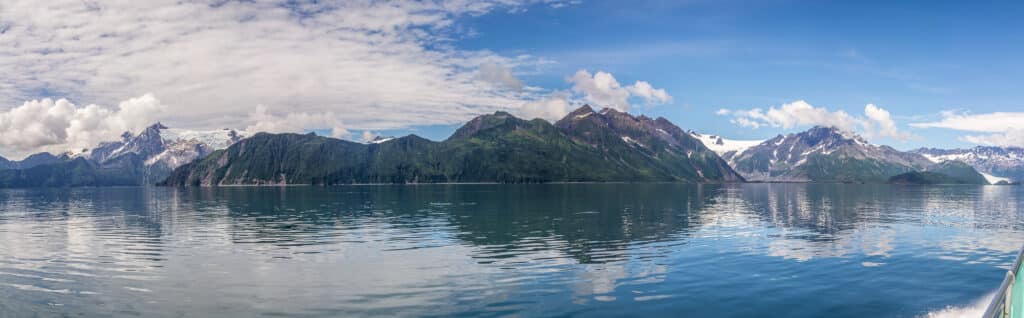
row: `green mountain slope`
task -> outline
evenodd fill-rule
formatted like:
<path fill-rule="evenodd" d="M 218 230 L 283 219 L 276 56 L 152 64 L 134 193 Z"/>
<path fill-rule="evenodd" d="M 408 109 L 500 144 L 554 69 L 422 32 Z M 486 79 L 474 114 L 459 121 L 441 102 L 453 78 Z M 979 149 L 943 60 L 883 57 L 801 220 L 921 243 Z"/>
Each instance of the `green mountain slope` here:
<path fill-rule="evenodd" d="M 259 134 L 175 171 L 163 184 L 170 185 L 311 184 L 388 183 L 475 182 L 531 183 L 535 182 L 680 181 L 686 182 L 733 181 L 743 180 L 724 161 L 697 141 L 664 119 L 637 118 L 624 113 L 597 113 L 585 106 L 554 125 L 543 120 L 524 120 L 503 112 L 477 117 L 460 128 L 444 142 L 433 142 L 413 135 L 376 144 L 362 144 L 311 135 L 285 134 Z M 599 121 L 576 122 L 572 120 L 583 113 Z"/>
<path fill-rule="evenodd" d="M 948 161 L 936 164 L 925 171 L 920 171 L 910 172 L 894 176 L 889 179 L 889 183 L 902 184 L 968 184 L 985 185 L 989 184 L 985 177 L 971 166 L 965 163 L 958 161 Z"/>

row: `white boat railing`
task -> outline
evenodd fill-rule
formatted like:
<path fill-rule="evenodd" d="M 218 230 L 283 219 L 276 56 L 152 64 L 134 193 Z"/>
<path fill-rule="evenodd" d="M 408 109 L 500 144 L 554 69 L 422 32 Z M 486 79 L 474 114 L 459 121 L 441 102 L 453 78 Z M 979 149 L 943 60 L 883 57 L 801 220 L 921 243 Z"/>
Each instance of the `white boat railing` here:
<path fill-rule="evenodd" d="M 983 318 L 1010 318 L 1013 296 L 1013 289 L 1022 260 L 1022 256 L 1024 256 L 1024 247 L 1019 252 L 1011 268 L 1007 272 L 1005 277 L 992 301 L 984 313 Z"/>

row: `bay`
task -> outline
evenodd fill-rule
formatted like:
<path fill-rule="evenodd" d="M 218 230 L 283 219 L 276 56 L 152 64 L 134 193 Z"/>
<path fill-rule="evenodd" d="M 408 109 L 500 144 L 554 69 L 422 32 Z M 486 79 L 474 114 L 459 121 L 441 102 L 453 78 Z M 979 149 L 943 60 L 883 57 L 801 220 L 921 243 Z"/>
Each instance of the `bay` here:
<path fill-rule="evenodd" d="M 955 309 L 978 310 L 999 283 L 1024 240 L 1024 191 L 1019 187 L 981 186 L 904 186 L 837 184 L 663 184 L 424 185 L 312 187 L 240 187 L 187 189 L 152 187 L 0 190 L 0 310 L 5 316 L 286 317 L 394 316 L 548 316 L 833 317 L 917 317 Z"/>

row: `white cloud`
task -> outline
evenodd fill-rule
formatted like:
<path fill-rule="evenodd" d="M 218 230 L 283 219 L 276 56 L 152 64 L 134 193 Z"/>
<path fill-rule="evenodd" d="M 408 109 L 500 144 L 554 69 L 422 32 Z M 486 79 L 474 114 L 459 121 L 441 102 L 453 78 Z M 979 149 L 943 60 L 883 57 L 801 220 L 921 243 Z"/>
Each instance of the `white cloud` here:
<path fill-rule="evenodd" d="M 1021 128 L 1024 124 L 1024 112 L 998 112 L 982 114 L 966 114 L 947 111 L 942 113 L 943 120 L 935 122 L 915 123 L 909 124 L 913 127 L 924 128 L 943 128 L 963 131 L 980 132 L 1004 132 L 1009 130 Z"/>
<path fill-rule="evenodd" d="M 553 122 L 559 120 L 570 112 L 570 108 L 569 93 L 562 91 L 558 91 L 545 98 L 525 103 L 520 109 L 519 116 L 526 118 L 541 118 Z"/>
<path fill-rule="evenodd" d="M 375 138 L 379 137 L 379 135 L 370 131 L 367 130 L 362 132 L 362 141 L 365 142 L 369 142 L 374 140 Z"/>
<path fill-rule="evenodd" d="M 626 88 L 635 96 L 642 98 L 650 103 L 659 104 L 669 103 L 672 101 L 672 97 L 666 93 L 665 89 L 656 89 L 651 86 L 651 84 L 645 81 L 638 81 L 633 85 Z"/>
<path fill-rule="evenodd" d="M 813 125 L 830 126 L 846 130 L 854 130 L 857 122 L 854 118 L 844 111 L 831 111 L 823 107 L 815 107 L 802 100 L 800 100 L 790 103 L 784 104 L 778 107 L 770 107 L 766 112 L 757 108 L 747 111 L 735 111 L 734 114 L 737 118 L 746 118 L 750 120 L 759 122 L 759 124 L 788 129 L 800 126 L 809 126 Z"/>
<path fill-rule="evenodd" d="M 580 70 L 566 80 L 573 84 L 572 91 L 582 95 L 585 101 L 599 107 L 607 107 L 627 112 L 630 108 L 629 97 L 638 97 L 650 105 L 669 103 L 673 98 L 662 89 L 655 89 L 647 81 L 638 81 L 632 85 L 624 87 L 610 73 L 599 71 L 593 74 L 586 70 Z"/>
<path fill-rule="evenodd" d="M 595 106 L 612 108 L 623 111 L 628 111 L 629 107 L 628 99 L 630 95 L 629 91 L 621 86 L 612 74 L 599 71 L 593 74 L 586 70 L 579 70 L 567 80 L 573 84 L 572 90 L 583 95 L 587 102 L 595 104 Z"/>
<path fill-rule="evenodd" d="M 241 127 L 247 124 L 248 114 L 255 105 L 265 105 L 266 114 L 301 114 L 334 115 L 351 129 L 378 130 L 428 124 L 459 123 L 477 114 L 512 108 L 538 97 L 507 87 L 518 82 L 508 69 L 527 68 L 542 62 L 531 56 L 504 56 L 488 51 L 470 51 L 453 48 L 451 40 L 460 36 L 458 20 L 498 10 L 513 11 L 529 7 L 535 0 L 449 1 L 381 1 L 359 0 L 335 2 L 258 0 L 252 1 L 102 1 L 56 0 L 52 1 L 12 0 L 0 4 L 0 68 L 5 71 L 0 87 L 0 105 L 14 105 L 37 98 L 41 92 L 101 104 L 150 91 L 175 110 L 163 118 L 170 125 L 183 128 Z M 41 135 L 36 143 L 59 142 L 60 136 Z M 505 86 L 481 80 L 481 76 L 497 80 Z"/>
<path fill-rule="evenodd" d="M 1024 112 L 999 112 L 980 114 L 957 113 L 950 111 L 946 111 L 942 113 L 943 120 L 933 122 L 915 123 L 909 124 L 913 127 L 924 128 L 941 128 L 968 132 L 985 133 L 989 134 L 977 134 L 962 136 L 961 140 L 977 144 L 1000 146 L 1011 146 L 1024 147 Z"/>
<path fill-rule="evenodd" d="M 761 123 L 757 121 L 742 117 L 737 117 L 729 121 L 732 123 L 743 127 L 747 127 L 755 129 L 757 129 L 761 127 Z"/>
<path fill-rule="evenodd" d="M 478 75 L 480 79 L 486 82 L 503 87 L 515 90 L 522 90 L 523 86 L 522 81 L 517 78 L 508 67 L 502 65 L 497 63 L 485 63 L 480 66 Z"/>
<path fill-rule="evenodd" d="M 284 114 L 277 114 L 269 113 L 267 107 L 260 105 L 249 116 L 248 120 L 249 124 L 245 129 L 246 133 L 251 134 L 258 132 L 281 133 L 301 133 L 309 131 L 322 130 L 330 131 L 331 136 L 335 138 L 343 138 L 347 137 L 351 134 L 345 127 L 344 123 L 332 112 L 313 113 L 301 112 L 291 112 Z"/>
<path fill-rule="evenodd" d="M 139 97 L 126 100 L 120 103 L 116 109 L 91 104 L 80 108 L 66 99 L 53 100 L 49 99 L 31 100 L 21 105 L 0 113 L 0 149 L 13 160 L 38 151 L 61 152 L 74 149 L 92 148 L 100 142 L 115 140 L 126 131 L 138 133 L 167 112 L 167 107 L 150 93 Z"/>
<path fill-rule="evenodd" d="M 842 110 L 833 111 L 823 107 L 816 107 L 803 100 L 799 100 L 776 107 L 771 107 L 766 111 L 760 108 L 745 110 L 739 110 L 719 109 L 715 114 L 722 115 L 732 115 L 730 122 L 742 126 L 756 129 L 767 126 L 787 129 L 810 126 L 823 126 L 834 127 L 848 131 L 859 131 L 869 138 L 876 137 L 887 137 L 897 139 L 909 139 L 911 135 L 898 129 L 895 122 L 888 111 L 872 104 L 865 105 L 864 117 L 854 116 Z"/>
<path fill-rule="evenodd" d="M 1015 128 L 1002 133 L 998 133 L 979 135 L 971 135 L 963 136 L 961 139 L 965 141 L 977 144 L 995 146 L 1005 146 L 1024 147 L 1024 128 Z"/>
<path fill-rule="evenodd" d="M 911 137 L 910 133 L 903 132 L 898 129 L 895 122 L 888 111 L 878 107 L 873 104 L 867 104 L 865 108 L 864 112 L 868 120 L 865 123 L 865 130 L 873 133 L 874 136 L 887 137 L 904 140 Z"/>

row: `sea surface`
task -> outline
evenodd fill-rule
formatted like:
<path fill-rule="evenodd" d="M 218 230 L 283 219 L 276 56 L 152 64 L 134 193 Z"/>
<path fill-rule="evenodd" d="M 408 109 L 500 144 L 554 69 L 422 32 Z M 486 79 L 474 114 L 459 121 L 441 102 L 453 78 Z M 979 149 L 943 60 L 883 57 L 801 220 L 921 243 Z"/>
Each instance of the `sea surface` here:
<path fill-rule="evenodd" d="M 545 185 L 429 185 L 306 187 L 12 189 L 0 191 L 0 317 L 83 317 L 332 317 L 393 316 L 536 317 L 563 316 L 600 317 L 914 317 L 980 309 L 998 286 L 1024 240 L 1024 189 L 1014 186 L 908 186 L 817 184 L 553 184 Z"/>

